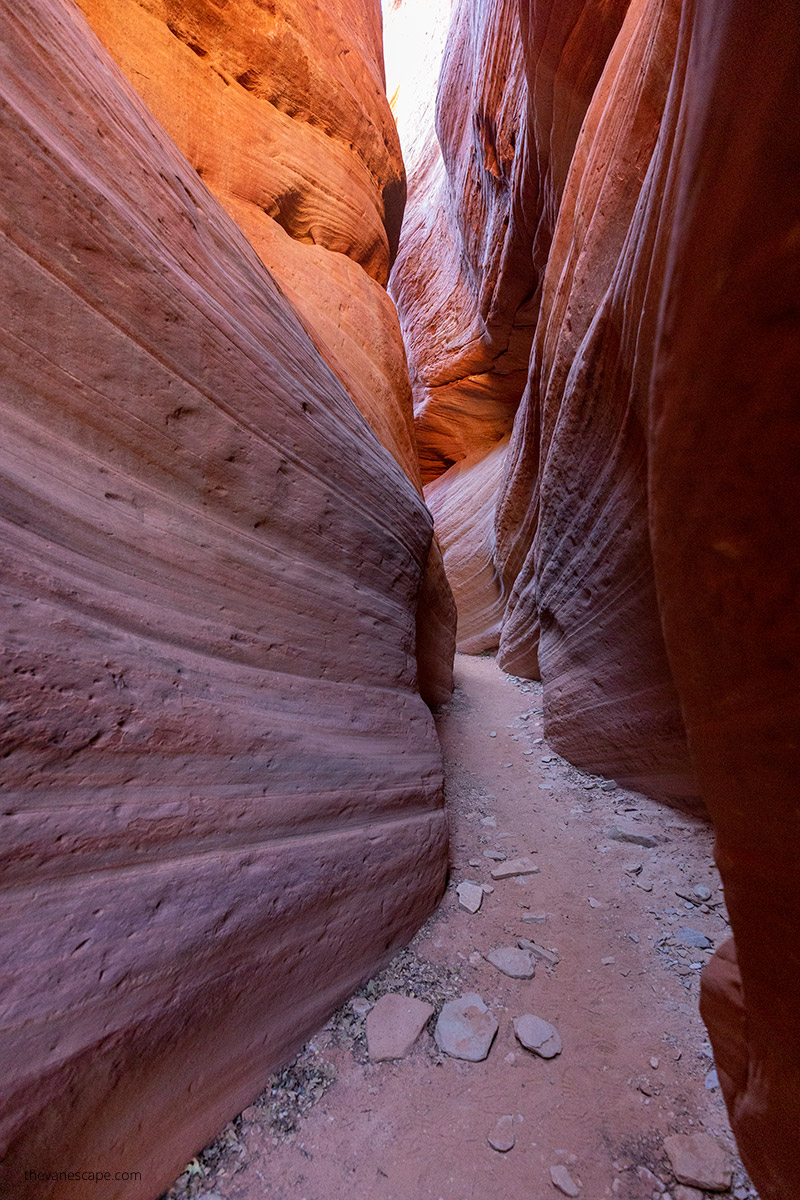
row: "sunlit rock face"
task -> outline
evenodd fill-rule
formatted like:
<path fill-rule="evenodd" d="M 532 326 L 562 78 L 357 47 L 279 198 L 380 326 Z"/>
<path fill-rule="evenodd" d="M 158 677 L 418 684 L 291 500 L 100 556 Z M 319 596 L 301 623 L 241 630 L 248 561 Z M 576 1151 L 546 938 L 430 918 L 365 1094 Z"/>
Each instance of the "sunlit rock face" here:
<path fill-rule="evenodd" d="M 423 47 L 396 92 L 389 81 L 409 169 L 409 197 L 399 253 L 390 286 L 398 305 L 411 366 L 418 445 L 423 478 L 428 484 L 459 463 L 447 510 L 455 519 L 439 526 L 447 548 L 448 575 L 459 607 L 459 649 L 495 648 L 499 637 L 498 579 L 491 506 L 479 504 L 471 515 L 456 518 L 451 498 L 475 492 L 486 498 L 486 480 L 500 461 L 493 450 L 508 436 L 528 375 L 528 357 L 540 301 L 542 276 L 562 190 L 583 116 L 628 2 L 538 4 L 534 9 L 516 2 L 481 4 L 467 0 L 424 7 L 410 1 L 388 8 L 387 46 L 416 43 Z M 435 122 L 418 98 L 436 91 Z M 480 461 L 491 451 L 491 465 Z"/>
<path fill-rule="evenodd" d="M 285 0 L 265 6 L 255 0 L 237 0 L 222 7 L 210 0 L 78 0 L 97 34 L 177 146 L 244 232 L 299 313 L 313 341 L 381 440 L 420 490 L 421 482 L 414 432 L 408 367 L 395 308 L 384 288 L 397 245 L 405 195 L 405 176 L 396 128 L 385 94 L 381 17 L 377 0 Z M 452 690 L 453 604 L 434 545 L 419 620 L 420 686 L 430 702 L 442 703 Z"/>
<path fill-rule="evenodd" d="M 93 1197 L 151 1200 L 207 1139 L 259 1092 L 267 1076 L 356 984 L 410 937 L 443 891 L 446 863 L 440 758 L 433 722 L 417 690 L 417 606 L 437 604 L 430 521 L 418 490 L 368 425 L 319 350 L 324 340 L 297 311 L 243 234 L 116 67 L 75 8 L 62 0 L 18 0 L 0 5 L 4 374 L 0 536 L 4 633 L 2 994 L 2 1194 L 25 1200 L 76 1200 L 75 1183 L 25 1179 L 25 1170 L 136 1169 L 140 1181 L 91 1185 Z M 383 278 L 389 259 L 385 189 L 365 184 L 355 203 L 362 223 L 329 216 L 335 249 L 307 248 Z M 446 621 L 428 620 L 421 632 L 434 683 L 447 675 Z M 219 53 L 179 23 L 169 36 L 192 63 Z M 352 36 L 377 49 L 379 14 L 352 10 Z M 402 460 L 404 423 L 390 414 L 383 436 Z M 153 69 L 160 68 L 161 33 L 149 12 Z M 225 71 L 262 68 L 243 54 Z M 364 173 L 380 181 L 387 162 L 379 157 Z"/>

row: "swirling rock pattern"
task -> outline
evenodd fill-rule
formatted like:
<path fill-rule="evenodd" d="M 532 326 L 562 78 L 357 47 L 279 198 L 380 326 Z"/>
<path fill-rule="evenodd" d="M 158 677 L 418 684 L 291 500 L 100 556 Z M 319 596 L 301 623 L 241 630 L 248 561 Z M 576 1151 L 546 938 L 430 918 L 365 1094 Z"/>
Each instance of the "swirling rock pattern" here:
<path fill-rule="evenodd" d="M 77 1196 L 74 1183 L 25 1179 L 25 1170 L 78 1170 L 101 1163 L 142 1172 L 138 1182 L 92 1185 L 96 1197 L 151 1198 L 222 1124 L 258 1092 L 266 1076 L 360 980 L 412 934 L 441 893 L 447 865 L 440 760 L 433 722 L 417 690 L 417 607 L 431 600 L 431 522 L 416 488 L 371 431 L 254 250 L 120 73 L 72 5 L 60 0 L 0 4 L 3 301 L 2 590 L 4 645 L 2 952 L 3 1193 L 28 1200 Z M 426 624 L 426 648 L 437 679 L 446 667 L 442 625 Z"/>
<path fill-rule="evenodd" d="M 501 660 L 509 670 L 532 675 L 542 666 L 548 734 L 567 757 L 657 794 L 692 804 L 700 788 L 718 830 L 717 853 L 736 941 L 719 950 L 705 974 L 702 1000 L 737 1141 L 761 1196 L 789 1200 L 800 1194 L 796 1117 L 800 1104 L 800 991 L 797 785 L 800 651 L 798 616 L 798 380 L 800 376 L 800 132 L 794 119 L 800 100 L 800 13 L 786 0 L 762 10 L 742 0 L 702 6 L 693 0 L 631 0 L 566 169 L 547 255 L 528 384 L 508 448 L 496 515 L 496 545 L 484 534 L 481 573 L 466 570 L 491 501 L 480 487 L 469 510 L 467 443 L 477 441 L 474 406 L 454 401 L 441 423 L 457 425 L 453 466 L 427 488 L 442 524 L 448 566 L 467 618 L 483 610 L 492 629 L 502 609 Z M 522 61 L 529 64 L 554 5 L 521 4 Z M 571 102 L 555 73 L 552 126 L 560 129 Z M 480 272 L 465 251 L 463 288 L 481 282 Z M 464 140 L 457 149 L 465 179 L 475 146 Z M 437 299 L 436 283 L 420 310 L 426 320 Z M 528 145 L 538 145 L 529 117 Z M 446 274 L 456 304 L 461 292 Z"/>
<path fill-rule="evenodd" d="M 432 54 L 419 64 L 410 82 L 401 83 L 395 103 L 409 169 L 409 198 L 400 249 L 389 286 L 398 306 L 411 368 L 420 463 L 426 485 L 465 459 L 472 469 L 508 435 L 528 376 L 528 358 L 541 298 L 541 281 L 567 172 L 583 117 L 625 11 L 627 0 L 598 2 L 477 4 L 462 0 L 454 6 L 446 42 L 442 30 L 450 5 L 427 6 L 426 19 L 433 45 L 445 43 L 436 106 L 436 128 L 426 124 L 425 110 L 406 97 L 431 88 L 437 65 Z M 494 648 L 499 640 L 497 580 L 508 568 L 489 524 L 489 507 L 483 508 L 481 558 L 496 557 L 497 565 L 488 570 L 476 567 L 477 527 L 471 516 L 451 520 L 440 528 L 462 631 L 471 630 L 464 645 Z M 407 2 L 390 15 L 390 41 L 419 18 L 418 5 Z M 466 494 L 466 476 L 460 470 L 451 495 Z M 531 673 L 539 672 L 534 646 Z M 484 482 L 494 466 L 480 468 Z M 482 580 L 488 592 L 478 596 Z"/>
<path fill-rule="evenodd" d="M 509 457 L 512 467 L 498 510 L 497 536 L 504 580 L 517 568 L 504 617 L 500 648 L 500 664 L 514 673 L 531 673 L 534 647 L 545 684 L 547 734 L 565 756 L 590 769 L 611 775 L 652 794 L 694 803 L 699 789 L 690 763 L 678 700 L 664 649 L 653 572 L 648 523 L 647 470 L 648 391 L 663 268 L 656 240 L 669 158 L 675 138 L 676 102 L 665 112 L 668 93 L 680 97 L 686 58 L 677 53 L 679 0 L 633 0 L 587 114 L 565 188 L 544 281 L 542 306 L 534 346 L 530 383 L 516 424 Z"/>

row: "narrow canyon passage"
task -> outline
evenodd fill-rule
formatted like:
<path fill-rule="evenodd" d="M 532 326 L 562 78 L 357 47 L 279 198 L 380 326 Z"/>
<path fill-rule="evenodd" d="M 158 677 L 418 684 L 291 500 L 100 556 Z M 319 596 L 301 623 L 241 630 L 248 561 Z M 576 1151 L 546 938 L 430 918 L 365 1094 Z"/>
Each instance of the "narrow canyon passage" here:
<path fill-rule="evenodd" d="M 546 1200 L 550 1197 L 693 1200 L 713 1192 L 748 1200 L 799 1200 L 800 1152 L 800 6 L 792 0 L 111 0 L 0 0 L 0 963 L 0 1197 L 26 1200 L 195 1200 Z"/>
<path fill-rule="evenodd" d="M 563 1165 L 588 1199 L 650 1200 L 656 1194 L 699 1198 L 700 1192 L 679 1191 L 663 1145 L 668 1134 L 710 1133 L 729 1151 L 736 1197 L 755 1197 L 737 1158 L 704 1026 L 697 1011 L 699 975 L 713 948 L 730 934 L 718 873 L 712 865 L 709 824 L 572 768 L 542 738 L 542 685 L 505 676 L 491 656 L 456 658 L 454 697 L 436 720 L 444 754 L 451 841 L 450 883 L 442 904 L 405 951 L 339 1009 L 289 1069 L 223 1135 L 167 1195 L 167 1200 L 209 1196 L 227 1200 L 543 1200 L 554 1192 L 549 1168 Z M 365 1034 L 366 1014 L 386 992 L 419 997 L 435 1009 L 418 1040 L 400 1061 L 370 1062 Z M 463 1062 L 441 1053 L 432 1035 L 442 1004 L 465 993 L 478 993 L 500 1024 L 486 1060 Z M 549 1061 L 530 1052 L 515 1037 L 513 1019 L 529 1012 L 556 1026 L 564 1049 Z M 519 939 L 543 948 L 532 979 L 510 979 L 486 958 L 493 949 L 518 946 Z M 456 888 L 465 879 L 486 887 L 477 913 L 460 906 Z M 498 1152 L 488 1141 L 501 1117 L 513 1116 L 513 1149 Z M 494 880 L 491 869 L 528 856 L 536 873 Z"/>

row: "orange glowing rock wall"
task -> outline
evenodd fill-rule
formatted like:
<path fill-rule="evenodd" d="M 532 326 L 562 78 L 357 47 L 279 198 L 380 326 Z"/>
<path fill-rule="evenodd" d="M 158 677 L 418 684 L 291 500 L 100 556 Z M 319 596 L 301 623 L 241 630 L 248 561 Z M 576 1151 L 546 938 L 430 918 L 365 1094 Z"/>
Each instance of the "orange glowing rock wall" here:
<path fill-rule="evenodd" d="M 119 36 L 150 49 L 150 87 L 172 101 L 177 135 L 181 107 L 196 99 L 197 157 L 188 162 L 67 0 L 0 3 L 3 441 L 0 456 L 3 649 L 3 859 L 0 932 L 3 965 L 1 1193 L 23 1200 L 76 1200 L 76 1184 L 25 1180 L 25 1170 L 82 1170 L 106 1163 L 142 1172 L 138 1182 L 91 1186 L 97 1199 L 151 1200 L 348 992 L 410 937 L 443 892 L 447 861 L 440 751 L 418 681 L 432 699 L 447 692 L 452 630 L 416 472 L 397 324 L 383 290 L 401 207 L 402 176 L 385 99 L 380 101 L 380 11 L 368 3 L 337 8 L 341 89 L 327 105 L 342 134 L 318 157 L 319 179 L 300 186 L 312 157 L 299 135 L 323 139 L 309 111 L 302 122 L 276 108 L 263 129 L 253 116 L 268 72 L 270 45 L 231 46 L 236 4 L 208 32 L 187 4 L 156 10 L 114 4 Z M 291 60 L 303 87 L 281 74 L 280 95 L 321 99 L 333 58 L 315 65 L 297 49 Z M 272 216 L 257 217 L 258 172 L 246 154 L 245 126 L 252 146 L 274 145 L 276 165 L 258 197 Z M 326 302 L 317 328 L 315 303 L 298 300 L 316 270 Z M 357 408 L 370 391 L 381 444 Z M 317 43 L 335 34 L 314 3 Z M 215 120 L 232 131 L 229 149 L 210 138 Z M 364 371 L 363 394 L 351 396 L 343 385 Z"/>

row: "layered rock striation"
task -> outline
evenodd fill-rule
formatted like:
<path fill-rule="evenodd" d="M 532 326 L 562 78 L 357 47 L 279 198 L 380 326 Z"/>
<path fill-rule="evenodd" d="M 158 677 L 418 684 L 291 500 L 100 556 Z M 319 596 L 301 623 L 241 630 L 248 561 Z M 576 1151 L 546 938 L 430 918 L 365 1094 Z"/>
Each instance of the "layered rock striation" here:
<path fill-rule="evenodd" d="M 677 49 L 679 0 L 633 0 L 588 110 L 567 179 L 544 279 L 542 305 L 532 353 L 530 382 L 516 421 L 509 458 L 511 465 L 497 509 L 498 568 L 508 593 L 500 644 L 500 663 L 515 674 L 531 674 L 539 667 L 546 683 L 547 736 L 573 762 L 625 781 L 649 793 L 689 801 L 697 795 L 678 700 L 664 648 L 653 573 L 648 504 L 648 392 L 663 269 L 663 240 L 656 233 L 670 217 L 664 194 L 686 61 Z"/>
<path fill-rule="evenodd" d="M 619 6 L 612 44 L 589 38 L 583 62 L 586 104 L 565 66 L 573 39 L 585 35 L 606 5 L 523 3 L 518 11 L 471 7 L 468 36 L 457 5 L 439 98 L 439 127 L 447 177 L 459 198 L 460 265 L 441 275 L 408 271 L 422 245 L 413 213 L 402 238 L 395 283 L 413 360 L 423 328 L 438 336 L 437 306 L 448 291 L 456 313 L 466 311 L 462 295 L 492 295 L 493 313 L 516 304 L 515 285 L 524 278 L 537 286 L 529 373 L 508 445 L 494 479 L 475 405 L 465 389 L 441 418 L 422 468 L 447 467 L 428 488 L 457 597 L 461 648 L 482 649 L 499 634 L 500 661 L 508 671 L 543 678 L 547 736 L 569 759 L 656 795 L 696 807 L 700 791 L 718 830 L 718 857 L 735 936 L 706 970 L 702 998 L 731 1118 L 745 1162 L 764 1198 L 787 1200 L 800 1192 L 795 1116 L 798 1109 L 800 966 L 794 938 L 800 905 L 796 865 L 797 689 L 800 637 L 796 612 L 798 454 L 800 150 L 794 113 L 800 99 L 800 16 L 788 0 L 761 14 L 742 0 L 704 7 L 691 0 L 635 0 Z M 499 20 L 509 45 L 518 30 L 528 98 L 524 143 L 529 162 L 549 161 L 551 191 L 520 188 L 521 227 L 535 227 L 531 257 L 509 257 L 505 276 L 464 232 L 473 211 L 497 244 L 488 207 L 472 203 L 467 180 L 478 178 L 489 196 L 495 183 L 478 175 L 479 143 L 451 131 L 484 126 L 468 68 L 461 71 L 460 108 L 448 90 L 454 45 L 500 44 Z M 509 72 L 485 83 L 485 95 L 496 95 L 508 77 L 519 100 L 518 57 L 508 53 Z M 550 71 L 545 46 L 564 17 L 566 53 Z M 440 241 L 448 263 L 453 240 L 431 224 L 424 245 L 430 262 Z M 424 429 L 433 405 L 423 396 Z M 440 336 L 442 361 L 453 347 Z M 499 448 L 504 427 L 491 429 Z"/>
<path fill-rule="evenodd" d="M 355 985 L 409 938 L 442 892 L 447 864 L 440 758 L 433 722 L 417 688 L 447 692 L 447 599 L 430 568 L 432 527 L 408 461 L 411 434 L 400 403 L 384 410 L 383 447 L 333 370 L 330 333 L 313 330 L 200 176 L 211 126 L 197 119 L 202 155 L 190 164 L 67 0 L 0 4 L 2 73 L 3 437 L 0 472 L 4 642 L 2 953 L 4 963 L 1 1132 L 3 1193 L 25 1200 L 75 1198 L 84 1188 L 54 1173 L 103 1168 L 139 1173 L 136 1181 L 92 1183 L 93 1196 L 150 1200 L 197 1149 L 260 1091 L 266 1077 Z M 300 205 L 294 229 L 324 230 L 333 247 L 302 246 L 311 263 L 337 264 L 343 279 L 361 279 L 336 349 L 355 371 L 356 296 L 366 296 L 364 324 L 379 328 L 399 170 L 379 155 L 350 194 L 356 214 L 348 225 L 344 166 L 338 214 L 313 201 Z M 220 82 L 250 104 L 259 62 L 219 49 L 236 24 L 229 4 L 219 44 L 204 39 L 182 5 L 172 40 L 193 65 L 211 57 L 223 74 L 239 63 L 248 83 Z M 351 4 L 352 52 L 378 56 L 379 13 Z M 372 76 L 354 91 L 348 139 L 371 121 Z M 392 390 L 385 362 L 401 362 L 392 327 L 372 360 Z M 157 74 L 162 37 L 150 8 L 144 9 Z M 297 244 L 276 224 L 289 263 Z M 300 89 L 323 87 L 325 63 Z M 198 114 L 211 101 L 198 85 Z M 347 74 L 348 45 L 336 42 Z"/>

